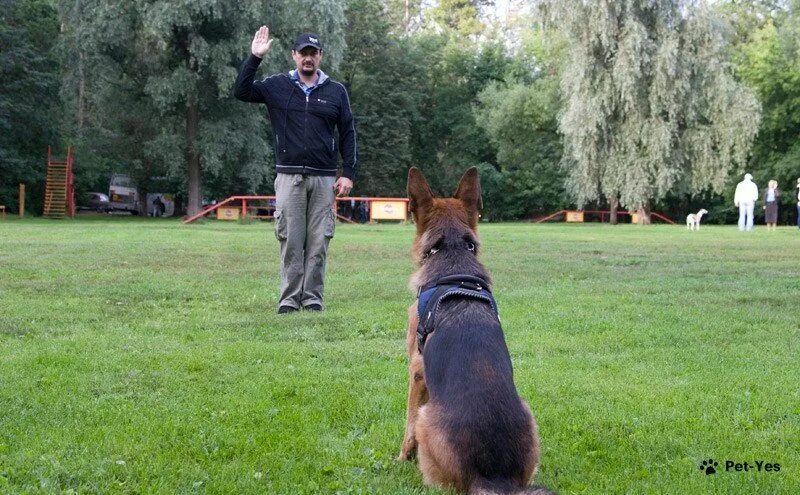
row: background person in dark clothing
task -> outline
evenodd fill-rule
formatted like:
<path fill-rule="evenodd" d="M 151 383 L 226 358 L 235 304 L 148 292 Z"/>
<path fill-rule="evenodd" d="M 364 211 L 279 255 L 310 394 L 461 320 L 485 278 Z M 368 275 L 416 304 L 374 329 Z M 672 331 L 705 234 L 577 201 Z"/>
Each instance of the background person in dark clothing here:
<path fill-rule="evenodd" d="M 152 203 L 154 208 L 153 209 L 153 217 L 160 217 L 164 215 L 165 211 L 165 205 L 162 200 L 160 196 L 156 196 Z"/>
<path fill-rule="evenodd" d="M 273 75 L 258 81 L 253 80 L 258 66 L 272 44 L 267 26 L 262 26 L 255 34 L 251 47 L 251 54 L 243 63 L 235 84 L 235 97 L 242 101 L 266 104 L 274 134 L 277 177 L 275 183 L 276 200 L 275 231 L 281 250 L 281 291 L 277 313 L 290 313 L 302 308 L 315 311 L 324 310 L 323 291 L 327 249 L 335 228 L 334 193 L 345 196 L 352 189 L 357 165 L 356 133 L 348 95 L 343 85 L 331 79 L 319 69 L 322 56 L 322 44 L 318 34 L 308 33 L 298 35 L 291 53 L 297 68 L 287 73 Z M 337 180 L 337 150 L 343 159 L 342 174 Z M 339 139 L 334 138 L 334 127 L 338 129 Z"/>
<path fill-rule="evenodd" d="M 776 180 L 770 180 L 768 183 L 768 188 L 765 190 L 763 198 L 764 202 L 765 217 L 765 221 L 768 231 L 775 231 L 778 217 L 778 201 L 781 194 Z"/>
<path fill-rule="evenodd" d="M 358 223 L 365 223 L 368 221 L 369 215 L 368 211 L 369 207 L 368 201 L 360 201 L 358 207 Z"/>
<path fill-rule="evenodd" d="M 797 187 L 798 191 L 797 198 L 797 217 L 796 219 L 798 228 L 800 228 L 800 178 L 798 178 L 797 181 Z"/>

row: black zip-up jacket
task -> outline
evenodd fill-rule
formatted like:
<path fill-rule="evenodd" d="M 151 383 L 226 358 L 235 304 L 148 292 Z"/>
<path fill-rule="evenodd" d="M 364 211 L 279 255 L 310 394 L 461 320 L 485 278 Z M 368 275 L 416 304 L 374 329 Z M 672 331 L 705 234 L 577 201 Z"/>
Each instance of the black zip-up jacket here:
<path fill-rule="evenodd" d="M 335 176 L 337 171 L 337 147 L 343 159 L 343 176 L 354 180 L 357 164 L 357 152 L 355 126 L 348 95 L 343 85 L 322 74 L 317 85 L 308 96 L 288 74 L 276 74 L 259 81 L 253 80 L 261 59 L 251 54 L 242 64 L 235 85 L 234 96 L 243 102 L 266 103 L 274 134 L 273 138 L 276 158 L 276 173 Z M 334 127 L 338 127 L 339 139 L 337 144 L 334 133 Z"/>

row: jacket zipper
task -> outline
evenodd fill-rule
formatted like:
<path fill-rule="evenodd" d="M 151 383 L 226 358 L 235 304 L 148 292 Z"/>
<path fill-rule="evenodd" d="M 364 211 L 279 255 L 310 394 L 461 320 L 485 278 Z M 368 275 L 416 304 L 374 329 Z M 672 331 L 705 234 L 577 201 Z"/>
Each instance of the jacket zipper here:
<path fill-rule="evenodd" d="M 304 150 L 305 158 L 304 162 L 307 163 L 308 161 L 307 135 L 307 119 L 309 99 L 309 95 L 307 93 L 305 96 L 306 101 L 304 115 L 304 137 L 303 141 L 304 145 Z M 305 172 L 305 165 L 303 165 L 304 170 Z"/>

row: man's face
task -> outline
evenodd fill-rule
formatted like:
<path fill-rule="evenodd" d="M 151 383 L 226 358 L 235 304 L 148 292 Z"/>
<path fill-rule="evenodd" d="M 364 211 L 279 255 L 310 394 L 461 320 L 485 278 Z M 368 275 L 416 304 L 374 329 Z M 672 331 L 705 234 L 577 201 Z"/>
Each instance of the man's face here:
<path fill-rule="evenodd" d="M 299 51 L 292 51 L 292 56 L 296 64 L 296 68 L 303 76 L 310 77 L 314 76 L 320 65 L 322 55 L 321 51 L 309 46 Z"/>

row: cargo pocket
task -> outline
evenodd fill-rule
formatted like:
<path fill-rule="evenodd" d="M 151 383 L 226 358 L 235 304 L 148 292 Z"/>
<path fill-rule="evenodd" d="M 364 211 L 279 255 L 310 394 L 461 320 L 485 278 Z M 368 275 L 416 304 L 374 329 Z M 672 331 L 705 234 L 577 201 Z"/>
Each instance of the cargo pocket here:
<path fill-rule="evenodd" d="M 287 238 L 287 234 L 286 219 L 284 218 L 282 210 L 275 210 L 274 217 L 275 237 L 280 241 L 285 241 Z"/>
<path fill-rule="evenodd" d="M 324 230 L 324 236 L 329 239 L 334 238 L 335 226 L 335 212 L 333 208 L 330 208 L 327 212 L 325 221 Z"/>

